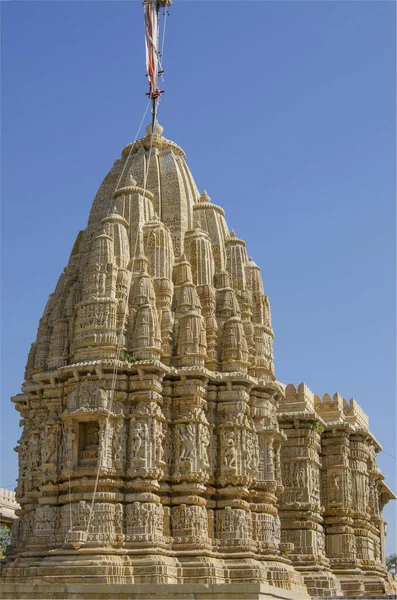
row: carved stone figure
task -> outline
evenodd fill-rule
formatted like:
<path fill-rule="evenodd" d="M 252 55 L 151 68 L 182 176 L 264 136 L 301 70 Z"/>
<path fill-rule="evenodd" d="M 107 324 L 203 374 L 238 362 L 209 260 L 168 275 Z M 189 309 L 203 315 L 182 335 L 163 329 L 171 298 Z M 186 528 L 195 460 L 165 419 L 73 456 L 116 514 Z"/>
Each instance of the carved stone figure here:
<path fill-rule="evenodd" d="M 115 425 L 113 443 L 113 453 L 114 461 L 117 466 L 122 466 L 126 458 L 126 433 L 124 423 L 121 421 L 116 421 Z"/>
<path fill-rule="evenodd" d="M 57 463 L 58 451 L 59 446 L 60 442 L 60 428 L 59 424 L 55 423 L 56 424 L 47 425 L 45 428 L 41 449 L 41 454 L 42 464 Z"/>
<path fill-rule="evenodd" d="M 17 451 L 18 451 L 19 472 L 20 476 L 24 476 L 28 468 L 28 461 L 29 463 L 28 456 L 29 452 L 28 447 L 25 443 L 21 443 L 18 447 Z"/>
<path fill-rule="evenodd" d="M 237 453 L 234 439 L 231 433 L 226 437 L 224 453 L 224 466 L 232 468 L 230 467 L 236 468 L 236 461 Z"/>
<path fill-rule="evenodd" d="M 73 505 L 72 509 L 73 513 L 73 521 L 74 527 L 78 530 L 83 530 L 83 531 L 87 529 L 90 509 L 89 505 L 85 501 L 81 501 L 77 504 Z"/>
<path fill-rule="evenodd" d="M 329 498 L 330 502 L 336 502 L 340 501 L 341 497 L 341 479 L 339 474 L 337 473 L 332 473 L 331 476 L 329 483 Z"/>
<path fill-rule="evenodd" d="M 131 434 L 132 434 L 131 443 L 131 448 L 132 458 L 145 458 L 145 449 L 146 433 L 144 425 L 137 421 L 133 422 Z"/>
<path fill-rule="evenodd" d="M 200 459 L 202 468 L 207 469 L 210 465 L 208 454 L 208 448 L 210 444 L 210 436 L 208 428 L 206 425 L 200 425 L 199 435 L 200 453 Z"/>
<path fill-rule="evenodd" d="M 120 504 L 116 504 L 115 509 L 115 514 L 114 523 L 115 531 L 116 535 L 121 535 L 123 532 L 123 505 L 119 503 Z"/>
<path fill-rule="evenodd" d="M 182 423 L 179 428 L 180 454 L 180 459 L 192 460 L 196 455 L 197 450 L 196 447 L 196 427 L 194 423 Z"/>
<path fill-rule="evenodd" d="M 31 470 L 35 470 L 39 468 L 40 464 L 40 436 L 37 434 L 33 434 L 29 441 L 29 461 Z"/>
<path fill-rule="evenodd" d="M 163 461 L 164 453 L 164 444 L 165 434 L 163 433 L 162 426 L 160 425 L 156 428 L 155 433 L 155 457 L 157 462 L 161 462 Z"/>

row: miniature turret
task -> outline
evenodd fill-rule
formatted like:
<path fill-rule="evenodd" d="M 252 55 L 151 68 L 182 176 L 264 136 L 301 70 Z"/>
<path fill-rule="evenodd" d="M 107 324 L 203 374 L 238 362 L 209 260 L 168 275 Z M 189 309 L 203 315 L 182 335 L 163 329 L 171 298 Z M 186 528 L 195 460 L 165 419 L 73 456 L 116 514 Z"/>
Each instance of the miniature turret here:
<path fill-rule="evenodd" d="M 175 263 L 174 271 L 175 295 L 177 303 L 176 316 L 176 328 L 175 335 L 177 342 L 176 344 L 177 362 L 180 366 L 184 365 L 203 364 L 206 357 L 206 348 L 205 325 L 204 320 L 201 314 L 201 306 L 197 291 L 192 279 L 191 265 L 184 255 Z"/>

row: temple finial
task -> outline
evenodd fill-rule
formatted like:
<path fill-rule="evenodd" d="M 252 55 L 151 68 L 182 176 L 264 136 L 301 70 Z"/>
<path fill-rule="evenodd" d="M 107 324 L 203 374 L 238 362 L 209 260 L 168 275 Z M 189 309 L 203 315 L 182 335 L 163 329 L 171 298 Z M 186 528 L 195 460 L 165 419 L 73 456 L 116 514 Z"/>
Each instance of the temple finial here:
<path fill-rule="evenodd" d="M 159 26 L 160 18 L 160 8 L 163 7 L 166 9 L 165 17 L 167 14 L 167 8 L 172 4 L 172 0 L 143 0 L 144 12 L 145 31 L 146 49 L 146 59 L 147 75 L 149 87 L 148 97 L 152 102 L 152 131 L 155 131 L 155 126 L 157 117 L 158 103 L 163 91 L 159 89 L 158 80 L 159 75 L 163 74 L 161 62 L 162 55 L 159 49 L 160 35 L 160 30 Z M 164 36 L 161 47 L 164 48 Z"/>

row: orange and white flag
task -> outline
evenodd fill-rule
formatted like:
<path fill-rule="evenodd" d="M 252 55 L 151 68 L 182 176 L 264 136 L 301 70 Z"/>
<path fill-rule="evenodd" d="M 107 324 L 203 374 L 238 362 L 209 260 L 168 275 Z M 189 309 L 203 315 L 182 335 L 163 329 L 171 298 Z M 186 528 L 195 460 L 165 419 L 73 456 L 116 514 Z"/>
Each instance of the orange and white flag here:
<path fill-rule="evenodd" d="M 158 84 L 159 62 L 159 53 L 158 49 L 159 33 L 159 9 L 157 0 L 144 0 L 144 14 L 145 26 L 146 48 L 146 64 L 149 87 L 149 98 L 155 98 L 159 95 Z"/>

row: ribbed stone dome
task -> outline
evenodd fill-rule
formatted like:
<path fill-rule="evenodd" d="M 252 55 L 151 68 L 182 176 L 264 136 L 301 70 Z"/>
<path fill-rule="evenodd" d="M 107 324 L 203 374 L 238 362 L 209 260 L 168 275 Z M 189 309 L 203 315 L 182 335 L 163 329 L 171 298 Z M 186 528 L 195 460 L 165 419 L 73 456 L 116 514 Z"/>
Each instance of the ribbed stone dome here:
<path fill-rule="evenodd" d="M 90 217 L 90 223 L 100 219 L 107 213 L 112 202 L 112 193 L 121 174 L 123 172 L 119 187 L 127 185 L 130 178 L 134 178 L 138 186 L 143 188 L 145 175 L 147 172 L 147 180 L 146 189 L 153 193 L 152 206 L 161 221 L 172 231 L 174 247 L 177 254 L 183 251 L 183 237 L 186 231 L 193 226 L 193 206 L 198 200 L 200 196 L 196 185 L 185 159 L 185 154 L 180 147 L 162 136 L 163 128 L 157 124 L 155 135 L 148 134 L 143 138 L 128 146 L 123 150 L 121 160 L 116 161 L 99 189 L 93 205 Z"/>
<path fill-rule="evenodd" d="M 205 366 L 213 371 L 246 373 L 269 381 L 273 380 L 272 333 L 268 298 L 264 294 L 259 267 L 248 257 L 245 242 L 228 230 L 223 209 L 213 204 L 206 191 L 200 196 L 181 147 L 162 136 L 162 127 L 157 124 L 155 132 L 126 147 L 103 181 L 94 200 L 86 229 L 78 235 L 69 263 L 61 277 L 41 319 L 38 336 L 29 357 L 27 375 L 85 361 L 115 358 L 121 349 L 120 358 L 127 355 L 134 360 L 154 359 L 172 367 Z"/>

